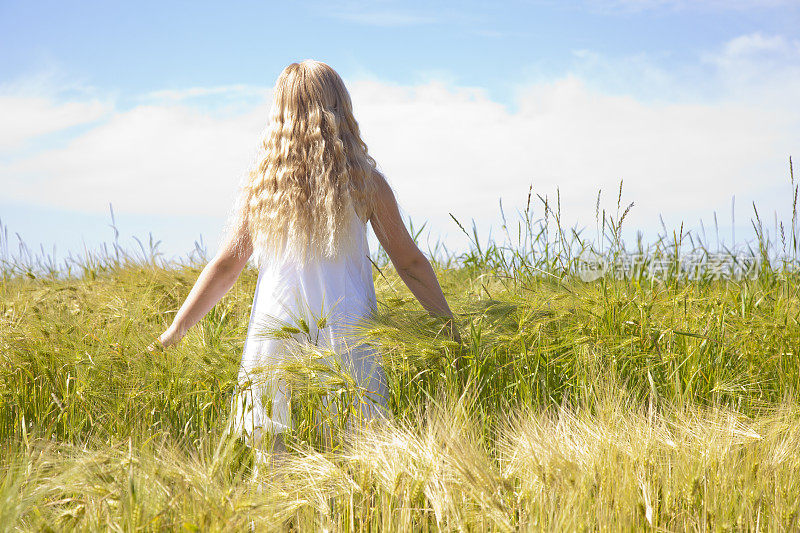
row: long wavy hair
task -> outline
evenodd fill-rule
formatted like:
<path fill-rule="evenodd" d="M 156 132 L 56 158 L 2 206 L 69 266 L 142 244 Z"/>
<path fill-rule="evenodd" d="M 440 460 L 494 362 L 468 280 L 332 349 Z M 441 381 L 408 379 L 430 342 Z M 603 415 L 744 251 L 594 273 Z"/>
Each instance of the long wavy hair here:
<path fill-rule="evenodd" d="M 340 76 L 328 65 L 318 61 L 307 60 L 287 66 L 278 78 L 274 90 L 270 119 L 259 153 L 242 186 L 236 211 L 238 222 L 247 226 L 254 250 L 259 254 L 289 253 L 302 260 L 312 257 L 333 258 L 352 244 L 350 225 L 355 214 L 364 223 L 374 207 L 376 186 L 376 162 L 369 154 L 353 115 L 351 98 Z"/>

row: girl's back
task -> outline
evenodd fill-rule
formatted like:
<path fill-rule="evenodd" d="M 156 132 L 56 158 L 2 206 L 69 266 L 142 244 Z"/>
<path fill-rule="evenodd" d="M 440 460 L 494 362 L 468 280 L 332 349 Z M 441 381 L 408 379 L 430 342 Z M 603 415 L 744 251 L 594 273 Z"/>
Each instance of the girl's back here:
<path fill-rule="evenodd" d="M 353 211 L 349 226 L 351 244 L 334 258 L 319 256 L 299 262 L 296 255 L 284 252 L 275 257 L 259 256 L 259 272 L 239 376 L 239 393 L 235 407 L 234 423 L 238 429 L 259 438 L 262 431 L 279 433 L 291 427 L 289 397 L 285 382 L 280 376 L 280 365 L 317 348 L 328 355 L 328 364 L 336 364 L 335 358 L 363 389 L 365 403 L 359 407 L 366 418 L 386 413 L 386 378 L 377 354 L 367 346 L 357 341 L 357 327 L 375 311 L 376 301 L 365 224 Z M 271 412 L 267 401 L 253 401 L 261 395 L 272 399 Z"/>

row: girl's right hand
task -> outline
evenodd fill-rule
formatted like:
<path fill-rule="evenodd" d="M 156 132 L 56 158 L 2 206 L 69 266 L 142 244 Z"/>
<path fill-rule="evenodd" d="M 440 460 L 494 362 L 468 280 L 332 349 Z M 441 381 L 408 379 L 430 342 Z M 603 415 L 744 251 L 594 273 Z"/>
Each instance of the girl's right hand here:
<path fill-rule="evenodd" d="M 148 351 L 152 353 L 163 350 L 168 347 L 177 343 L 182 339 L 183 335 L 179 334 L 176 330 L 170 328 L 165 331 L 152 343 L 148 347 Z"/>

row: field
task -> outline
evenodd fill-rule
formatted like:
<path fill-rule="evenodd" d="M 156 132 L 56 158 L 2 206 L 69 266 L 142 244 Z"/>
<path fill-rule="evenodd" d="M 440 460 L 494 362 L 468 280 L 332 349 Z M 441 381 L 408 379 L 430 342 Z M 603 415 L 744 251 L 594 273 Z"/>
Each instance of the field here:
<path fill-rule="evenodd" d="M 7 530 L 329 530 L 434 530 L 498 531 L 561 530 L 797 530 L 800 525 L 800 308 L 796 209 L 789 222 L 769 234 L 755 213 L 752 245 L 736 250 L 720 248 L 678 229 L 646 247 L 626 249 L 620 237 L 626 211 L 619 194 L 613 216 L 598 209 L 597 237 L 592 244 L 561 228 L 557 203 L 533 196 L 526 211 L 507 223 L 507 243 L 482 243 L 476 233 L 468 253 L 440 255 L 434 266 L 459 324 L 460 344 L 444 333 L 441 321 L 427 316 L 379 252 L 373 258 L 380 313 L 362 333 L 380 352 L 390 377 L 393 423 L 344 429 L 342 408 L 325 435 L 315 429 L 326 398 L 344 402 L 358 392 L 344 374 L 321 363 L 321 353 L 308 352 L 306 363 L 284 369 L 293 389 L 294 432 L 286 439 L 289 451 L 270 466 L 254 467 L 254 451 L 228 429 L 229 411 L 258 271 L 249 267 L 222 301 L 176 346 L 154 355 L 145 348 L 170 322 L 202 268 L 203 260 L 177 265 L 161 265 L 152 249 L 138 258 L 114 248 L 72 262 L 70 276 L 58 276 L 40 260 L 5 260 L 0 297 L 0 524 Z"/>

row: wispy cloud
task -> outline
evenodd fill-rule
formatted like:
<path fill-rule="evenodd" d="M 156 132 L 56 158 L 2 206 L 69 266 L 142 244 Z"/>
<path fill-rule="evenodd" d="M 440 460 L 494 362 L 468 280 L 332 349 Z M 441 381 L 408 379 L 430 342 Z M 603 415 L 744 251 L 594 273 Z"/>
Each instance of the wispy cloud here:
<path fill-rule="evenodd" d="M 774 8 L 788 6 L 797 6 L 797 2 L 793 0 L 581 0 L 577 2 L 570 2 L 570 6 L 578 4 L 601 11 L 629 11 L 633 12 L 655 10 L 744 10 Z"/>
<path fill-rule="evenodd" d="M 329 17 L 364 25 L 383 27 L 410 26 L 436 23 L 440 18 L 431 13 L 409 8 L 401 3 L 390 1 L 348 1 L 344 2 L 330 2 L 318 7 L 318 12 Z"/>
<path fill-rule="evenodd" d="M 797 96 L 800 92 L 800 41 L 779 35 L 767 35 L 757 32 L 735 38 L 727 42 L 720 49 L 704 54 L 702 60 L 705 66 L 712 69 L 727 95 L 741 99 L 748 99 L 774 106 L 783 106 L 788 109 L 797 109 Z"/>
<path fill-rule="evenodd" d="M 773 106 L 783 105 L 792 108 L 796 107 L 796 99 L 792 94 L 800 94 L 800 40 L 780 35 L 771 35 L 755 32 L 733 38 L 712 48 L 696 53 L 692 61 L 679 61 L 668 54 L 641 53 L 613 56 L 589 49 L 580 49 L 572 51 L 573 59 L 567 70 L 588 82 L 592 86 L 611 93 L 632 95 L 642 100 L 676 102 L 684 101 L 707 102 L 735 101 L 766 102 Z"/>
<path fill-rule="evenodd" d="M 791 64 L 800 64 L 800 41 L 796 39 L 789 39 L 781 35 L 765 35 L 760 32 L 740 36 L 728 41 L 718 53 L 709 55 L 710 58 L 725 66 L 729 66 L 743 60 L 754 61 L 761 61 L 766 60 L 770 61 L 787 62 Z"/>
<path fill-rule="evenodd" d="M 212 96 L 223 96 L 236 98 L 243 97 L 267 97 L 271 88 L 267 87 L 259 87 L 248 85 L 236 84 L 238 85 L 230 85 L 210 87 L 198 87 L 175 89 L 168 89 L 153 91 L 144 94 L 142 99 L 153 100 L 179 101 Z"/>
<path fill-rule="evenodd" d="M 33 75 L 0 84 L 0 136 L 0 153 L 23 148 L 32 140 L 45 135 L 92 123 L 108 117 L 114 110 L 114 96 L 109 94 L 99 95 L 92 87 L 73 79 L 68 79 L 63 72 L 55 68 L 48 68 Z"/>
<path fill-rule="evenodd" d="M 344 20 L 361 24 L 375 26 L 404 26 L 434 23 L 436 19 L 430 16 L 426 16 L 412 13 L 390 10 L 383 10 L 381 11 L 349 12 L 334 12 L 330 14 L 335 17 Z"/>

